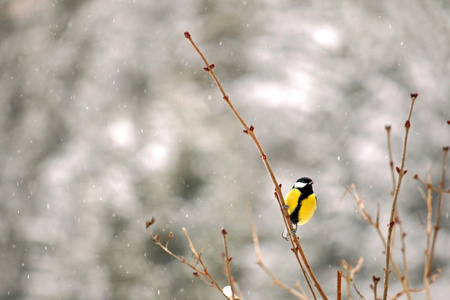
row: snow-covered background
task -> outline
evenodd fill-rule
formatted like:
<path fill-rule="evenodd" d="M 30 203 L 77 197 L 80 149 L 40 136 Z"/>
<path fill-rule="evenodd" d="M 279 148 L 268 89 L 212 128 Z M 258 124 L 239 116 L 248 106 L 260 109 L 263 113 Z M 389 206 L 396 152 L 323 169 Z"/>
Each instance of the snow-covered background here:
<path fill-rule="evenodd" d="M 248 123 L 253 125 L 285 193 L 296 179 L 305 175 L 314 179 L 319 206 L 314 218 L 298 232 L 317 277 L 332 300 L 335 294 L 336 274 L 339 260 L 356 261 L 364 255 L 365 263 L 356 278 L 357 287 L 370 299 L 371 275 L 382 276 L 384 264 L 381 242 L 374 230 L 363 221 L 349 196 L 337 207 L 346 187 L 354 182 L 374 218 L 379 203 L 381 227 L 388 223 L 392 188 L 387 154 L 385 125 L 391 124 L 394 159 L 399 165 L 410 91 L 420 93 L 413 115 L 406 166 L 408 171 L 399 199 L 400 216 L 406 228 L 411 287 L 422 288 L 425 234 L 420 221 L 425 219 L 425 204 L 413 175 L 417 173 L 424 179 L 429 172 L 435 185 L 439 181 L 443 146 L 450 144 L 450 110 L 450 5 L 448 1 L 287 1 L 196 1 L 4 0 L 0 4 L 0 299 L 218 299 L 222 296 L 191 275 L 192 271 L 155 247 L 144 227 L 145 221 L 155 215 L 157 222 L 152 228 L 164 238 L 171 230 L 176 234 L 169 247 L 177 254 L 192 257 L 181 228 L 186 227 L 214 277 L 225 286 L 227 281 L 221 265 L 222 241 L 220 228 L 227 228 L 232 270 L 246 299 L 293 299 L 273 284 L 257 266 L 251 237 L 248 207 L 252 209 L 260 237 L 262 254 L 268 267 L 287 285 L 299 281 L 306 287 L 288 244 L 279 237 L 284 226 L 273 193 L 273 187 L 255 148 L 231 113 L 183 33 L 189 31 L 215 69 L 233 103 Z M 444 267 L 441 277 L 432 287 L 433 299 L 444 299 L 449 293 L 449 196 L 445 197 L 435 263 Z M 400 290 L 397 277 L 392 276 L 391 294 Z M 394 251 L 400 263 L 398 242 Z M 423 299 L 423 293 L 413 297 Z"/>

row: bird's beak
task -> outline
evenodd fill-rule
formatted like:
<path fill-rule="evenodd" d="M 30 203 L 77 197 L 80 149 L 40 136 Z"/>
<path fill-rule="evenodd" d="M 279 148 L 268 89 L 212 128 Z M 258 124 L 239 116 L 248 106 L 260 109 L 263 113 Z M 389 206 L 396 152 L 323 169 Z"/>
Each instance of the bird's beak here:
<path fill-rule="evenodd" d="M 308 184 L 311 185 L 315 183 L 312 181 Z"/>

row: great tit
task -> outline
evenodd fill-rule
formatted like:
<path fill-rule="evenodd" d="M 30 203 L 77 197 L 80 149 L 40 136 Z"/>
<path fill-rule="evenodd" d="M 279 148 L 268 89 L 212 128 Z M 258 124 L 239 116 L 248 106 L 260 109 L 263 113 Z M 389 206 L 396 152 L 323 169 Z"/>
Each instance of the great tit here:
<path fill-rule="evenodd" d="M 303 225 L 307 223 L 311 218 L 316 210 L 317 204 L 317 199 L 314 193 L 312 185 L 313 185 L 313 181 L 307 177 L 302 177 L 296 181 L 291 190 L 287 194 L 285 198 L 285 203 L 284 207 L 287 208 L 291 221 L 294 227 L 292 234 L 296 234 L 295 233 L 297 229 L 297 225 Z M 282 237 L 287 240 L 289 240 L 289 235 L 287 229 L 285 229 L 282 234 Z"/>

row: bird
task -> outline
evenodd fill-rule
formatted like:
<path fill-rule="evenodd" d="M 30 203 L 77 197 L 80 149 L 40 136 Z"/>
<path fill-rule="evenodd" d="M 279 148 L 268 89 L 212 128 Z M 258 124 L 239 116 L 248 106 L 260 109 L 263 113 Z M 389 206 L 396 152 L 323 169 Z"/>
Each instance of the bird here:
<path fill-rule="evenodd" d="M 317 199 L 312 187 L 313 183 L 313 180 L 307 177 L 302 177 L 297 180 L 294 184 L 292 188 L 287 194 L 285 198 L 285 203 L 284 208 L 287 208 L 289 216 L 294 227 L 292 234 L 296 234 L 295 233 L 297 229 L 297 225 L 303 225 L 307 223 L 312 217 L 317 207 Z M 285 228 L 281 235 L 284 239 L 289 240 L 289 235 L 287 229 Z"/>

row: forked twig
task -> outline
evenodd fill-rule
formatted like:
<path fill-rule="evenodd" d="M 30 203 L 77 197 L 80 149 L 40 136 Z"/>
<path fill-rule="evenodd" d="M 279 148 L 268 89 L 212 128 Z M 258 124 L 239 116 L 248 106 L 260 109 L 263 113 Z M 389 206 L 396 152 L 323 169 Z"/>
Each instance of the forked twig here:
<path fill-rule="evenodd" d="M 374 276 L 372 276 L 373 285 L 370 286 L 373 288 L 374 294 L 374 300 L 378 300 L 377 293 L 377 288 L 378 284 L 380 281 L 381 280 L 380 277 Z"/>
<path fill-rule="evenodd" d="M 236 110 L 218 79 L 213 69 L 214 69 L 215 65 L 208 62 L 203 54 L 193 40 L 189 32 L 185 32 L 184 35 L 189 41 L 201 58 L 205 64 L 204 71 L 208 72 L 218 87 L 225 101 L 235 116 L 244 128 L 243 132 L 251 138 L 259 152 L 265 166 L 275 188 L 275 196 L 279 205 L 286 227 L 292 233 L 293 227 L 286 210 L 287 209 L 283 209 L 284 204 L 284 200 L 282 195 L 281 186 L 276 179 L 265 153 L 261 145 L 254 132 L 254 126 L 252 125 L 248 126 L 241 116 Z M 307 272 L 318 292 L 321 295 L 322 299 L 328 299 L 313 272 L 311 267 L 308 262 L 297 236 L 290 234 L 290 238 L 294 251 L 293 251 L 300 266 L 303 268 L 301 261 L 304 263 Z M 311 290 L 312 294 L 313 290 Z"/>
<path fill-rule="evenodd" d="M 407 120 L 405 123 L 405 134 L 402 155 L 401 166 L 396 168 L 396 170 L 399 175 L 396 188 L 395 187 L 393 198 L 391 211 L 390 218 L 388 226 L 388 230 L 386 246 L 386 254 L 384 276 L 383 296 L 383 300 L 387 300 L 389 282 L 390 268 L 391 246 L 391 242 L 392 234 L 395 222 L 395 216 L 397 205 L 398 197 L 401 185 L 403 178 L 406 173 L 405 166 L 406 154 L 408 138 L 411 124 L 411 117 L 414 106 L 415 101 L 418 95 L 417 93 L 411 93 L 411 104 L 410 109 Z"/>
<path fill-rule="evenodd" d="M 373 227 L 376 231 L 383 245 L 383 247 L 386 251 L 386 240 L 380 228 L 379 223 L 379 204 L 377 207 L 377 214 L 376 221 L 374 221 L 365 208 L 363 200 L 360 197 L 358 193 L 354 184 L 351 184 L 346 190 L 343 196 L 344 198 L 347 193 L 351 195 L 359 207 L 359 211 L 363 219 Z M 394 259 L 392 252 L 391 254 L 390 261 L 395 272 L 398 278 L 402 278 L 403 275 L 398 265 Z M 401 282 L 403 286 L 406 291 L 409 289 L 405 285 L 405 281 L 402 280 Z"/>
<path fill-rule="evenodd" d="M 443 147 L 444 155 L 440 184 L 439 188 L 432 186 L 430 181 L 424 182 L 417 174 L 413 177 L 427 187 L 428 194 L 423 193 L 427 206 L 427 219 L 426 224 L 423 223 L 427 236 L 426 243 L 424 274 L 424 287 L 417 289 L 410 289 L 408 275 L 409 275 L 406 252 L 405 232 L 397 210 L 397 204 L 398 196 L 402 180 L 407 171 L 404 167 L 406 154 L 407 141 L 410 125 L 411 116 L 416 98 L 418 94 L 411 94 L 411 98 L 412 102 L 407 120 L 405 124 L 405 137 L 403 147 L 401 167 L 396 167 L 395 169 L 399 176 L 397 182 L 394 170 L 394 164 L 391 147 L 390 134 L 391 126 L 386 126 L 388 142 L 389 161 L 390 165 L 393 185 L 394 189 L 393 194 L 393 199 L 387 241 L 384 237 L 379 226 L 379 204 L 377 207 L 377 216 L 375 222 L 365 209 L 363 201 L 359 196 L 353 183 L 347 188 L 343 196 L 343 199 L 347 193 L 351 195 L 359 207 L 359 211 L 364 220 L 374 227 L 383 243 L 386 253 L 386 266 L 384 270 L 385 276 L 383 294 L 383 299 L 387 299 L 387 295 L 390 271 L 388 266 L 391 265 L 404 288 L 388 299 L 396 299 L 404 294 L 411 300 L 411 293 L 416 293 L 425 291 L 427 295 L 427 299 L 430 299 L 430 285 L 439 278 L 441 269 L 439 266 L 434 274 L 432 271 L 433 257 L 435 253 L 435 247 L 437 232 L 440 228 L 440 221 L 442 210 L 442 200 L 443 194 L 450 193 L 450 190 L 445 190 L 444 182 L 445 178 L 446 162 L 449 150 L 449 147 Z M 392 251 L 394 239 L 394 233 L 393 228 L 396 223 L 399 229 L 401 242 L 401 250 L 403 262 L 403 274 L 394 259 Z M 431 195 L 432 190 L 439 194 L 439 199 L 435 224 L 432 227 L 432 214 L 433 208 L 432 206 Z M 374 298 L 377 299 L 377 288 L 380 278 L 373 275 L 373 286 Z"/>
<path fill-rule="evenodd" d="M 401 250 L 403 266 L 403 275 L 399 277 L 400 273 L 400 270 L 393 259 L 393 255 L 390 255 L 391 264 L 392 264 L 395 271 L 400 279 L 406 294 L 408 300 L 412 300 L 409 290 L 409 275 L 407 258 L 406 251 L 406 242 L 405 240 L 406 234 L 403 227 L 403 223 L 401 222 L 398 210 L 395 210 L 395 223 L 399 225 L 398 227 L 400 235 L 401 245 Z M 385 126 L 387 133 L 387 144 L 389 159 L 389 163 L 393 185 L 393 189 L 390 195 L 393 195 L 396 187 L 396 181 L 394 167 L 393 153 L 392 149 L 391 140 L 391 126 L 387 125 Z"/>
<path fill-rule="evenodd" d="M 440 267 L 438 267 L 435 272 L 435 273 L 430 276 L 429 283 L 430 285 L 436 281 L 439 277 L 442 270 L 442 268 Z M 404 294 L 405 294 L 405 291 L 403 290 L 401 291 L 390 297 L 389 296 L 389 300 L 395 300 L 397 299 Z M 424 291 L 425 289 L 425 285 L 424 287 L 415 289 L 410 289 L 408 290 L 412 293 L 419 293 Z"/>
<path fill-rule="evenodd" d="M 449 147 L 447 147 L 449 146 L 443 147 L 443 160 L 441 172 L 440 187 L 440 192 L 439 190 L 437 213 L 434 228 L 433 238 L 432 243 L 430 257 L 430 263 L 429 261 L 430 268 L 432 268 L 434 260 L 435 248 L 438 232 L 440 228 L 440 223 L 442 207 L 442 201 L 445 185 L 446 167 L 447 163 L 447 159 L 449 151 Z M 430 276 L 430 274 L 426 275 Z"/>
<path fill-rule="evenodd" d="M 174 234 L 170 231 L 167 242 L 164 246 L 161 242 L 160 234 L 154 234 L 151 230 L 151 226 L 155 223 L 155 219 L 153 216 L 152 219 L 147 221 L 146 226 L 147 231 L 152 238 L 154 242 L 158 246 L 171 256 L 189 267 L 194 270 L 193 275 L 201 280 L 210 286 L 218 290 L 226 299 L 231 299 L 226 295 L 225 295 L 222 289 L 219 285 L 214 279 L 208 272 L 206 267 L 201 258 L 201 254 L 198 253 L 193 244 L 185 228 L 182 228 L 185 234 L 189 244 L 190 249 L 194 256 L 195 264 L 186 261 L 184 257 L 181 257 L 175 254 L 168 249 L 168 245 L 169 241 L 173 238 Z M 201 269 L 196 266 L 200 263 Z"/>
<path fill-rule="evenodd" d="M 347 292 L 347 299 L 349 300 L 353 299 L 351 297 L 350 284 L 352 283 L 355 290 L 357 292 L 361 299 L 364 299 L 364 297 L 359 290 L 358 290 L 354 281 L 354 278 L 357 272 L 361 269 L 364 259 L 363 257 L 360 257 L 357 264 L 353 267 L 352 268 L 352 264 L 347 263 L 345 260 L 341 260 L 339 264 L 343 267 L 347 274 L 342 277 L 346 280 Z"/>
<path fill-rule="evenodd" d="M 438 203 L 437 207 L 435 223 L 433 227 L 433 235 L 431 248 L 429 260 L 430 272 L 434 261 L 435 248 L 438 232 L 440 229 L 440 225 L 442 206 L 442 199 L 444 194 L 450 193 L 450 190 L 445 191 L 445 181 L 447 161 L 449 151 L 449 146 L 443 147 L 443 159 L 441 171 L 441 176 L 440 180 L 439 189 L 438 189 L 433 186 L 428 182 L 424 182 L 416 173 L 413 177 L 428 188 L 427 189 L 438 193 Z M 428 276 L 432 275 L 430 273 L 426 275 Z"/>

